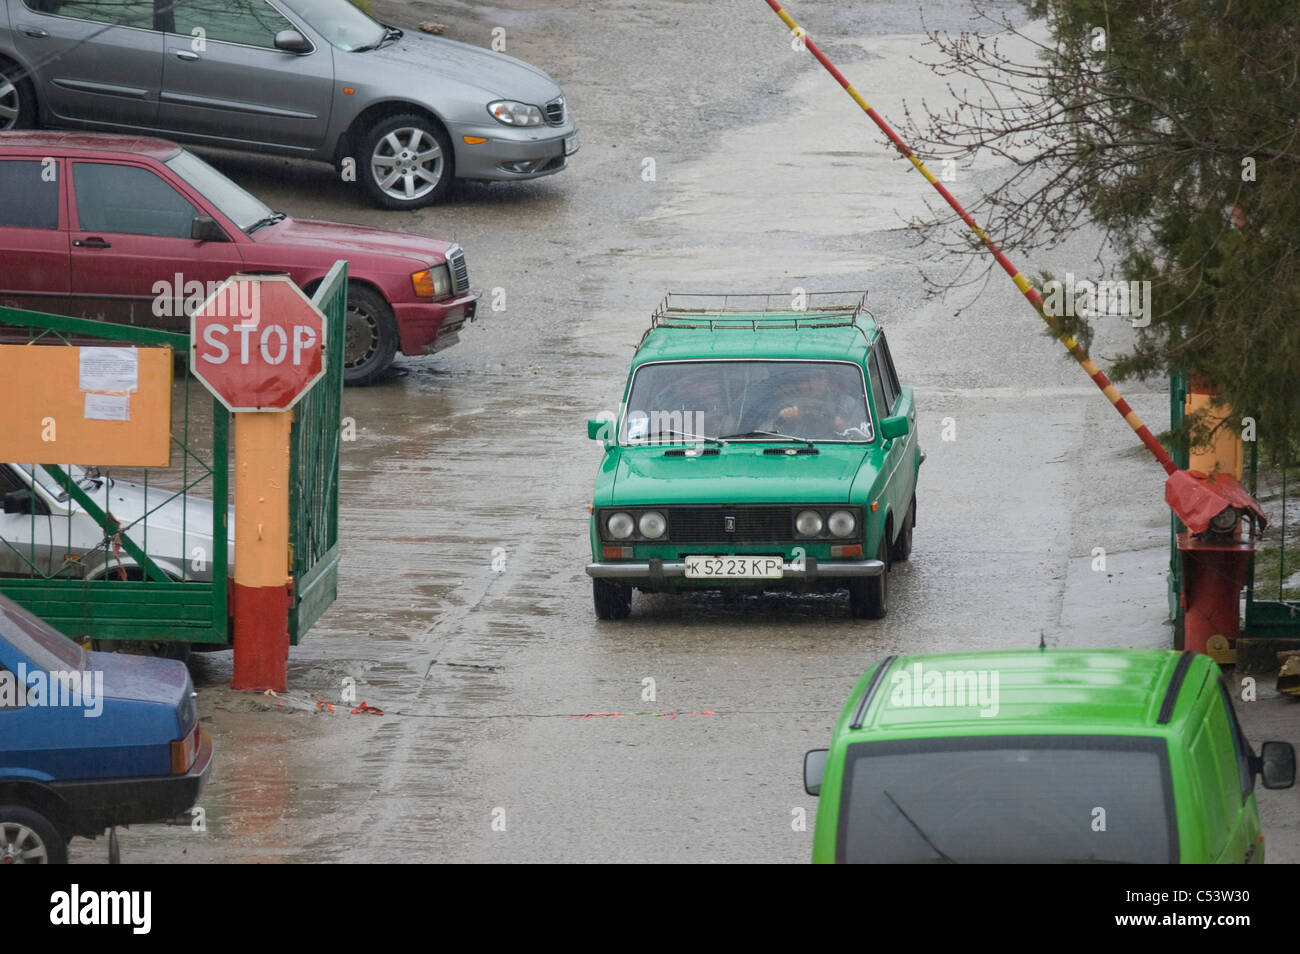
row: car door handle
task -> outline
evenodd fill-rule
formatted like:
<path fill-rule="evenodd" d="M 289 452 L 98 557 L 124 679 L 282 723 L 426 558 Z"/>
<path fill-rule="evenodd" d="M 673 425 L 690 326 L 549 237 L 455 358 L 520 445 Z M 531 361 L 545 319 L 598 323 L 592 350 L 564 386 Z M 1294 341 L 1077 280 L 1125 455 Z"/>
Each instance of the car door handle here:
<path fill-rule="evenodd" d="M 100 237 L 93 237 L 82 240 L 74 240 L 73 245 L 79 247 L 102 249 L 111 248 L 111 243 Z"/>
<path fill-rule="evenodd" d="M 50 35 L 45 29 L 30 25 L 19 25 L 19 29 L 26 35 L 33 38 L 46 38 Z"/>
<path fill-rule="evenodd" d="M 171 49 L 170 52 L 178 59 L 186 61 L 197 61 L 201 58 L 198 53 L 185 49 Z"/>

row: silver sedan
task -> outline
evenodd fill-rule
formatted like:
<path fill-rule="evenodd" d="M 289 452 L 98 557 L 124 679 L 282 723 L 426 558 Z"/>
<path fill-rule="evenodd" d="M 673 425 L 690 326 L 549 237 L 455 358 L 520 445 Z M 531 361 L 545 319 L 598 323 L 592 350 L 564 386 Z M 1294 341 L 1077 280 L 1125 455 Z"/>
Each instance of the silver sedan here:
<path fill-rule="evenodd" d="M 439 37 L 407 33 L 376 21 L 343 0 L 0 0 L 0 130 L 41 125 L 123 132 L 145 132 L 195 144 L 294 156 L 334 163 L 344 181 L 359 181 L 373 202 L 387 208 L 410 209 L 432 204 L 444 195 L 453 178 L 484 180 L 528 179 L 560 172 L 578 147 L 578 134 L 561 89 L 541 70 L 504 54 Z"/>

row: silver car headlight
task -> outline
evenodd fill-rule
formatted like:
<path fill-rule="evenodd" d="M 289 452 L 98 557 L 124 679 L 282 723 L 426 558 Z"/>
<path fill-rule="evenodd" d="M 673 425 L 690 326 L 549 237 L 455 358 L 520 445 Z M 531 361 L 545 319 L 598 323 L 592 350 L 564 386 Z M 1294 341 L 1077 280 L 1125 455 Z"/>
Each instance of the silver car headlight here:
<path fill-rule="evenodd" d="M 810 537 L 817 536 L 823 528 L 823 521 L 821 516 L 817 511 L 805 510 L 798 513 L 795 523 L 796 530 L 802 536 Z"/>
<path fill-rule="evenodd" d="M 489 104 L 487 108 L 490 114 L 498 121 L 506 125 L 517 126 L 536 126 L 545 124 L 545 117 L 539 107 L 514 101 L 497 101 Z"/>
<path fill-rule="evenodd" d="M 631 536 L 635 529 L 635 523 L 631 515 L 625 512 L 616 512 L 607 518 L 606 527 L 612 539 L 621 540 L 626 539 Z"/>
<path fill-rule="evenodd" d="M 856 518 L 851 512 L 844 510 L 839 510 L 830 514 L 827 522 L 827 526 L 831 534 L 836 537 L 850 537 L 856 529 Z"/>
<path fill-rule="evenodd" d="M 641 536 L 650 539 L 656 539 L 666 534 L 667 526 L 666 519 L 660 512 L 649 511 L 642 514 L 639 519 L 638 526 Z"/>

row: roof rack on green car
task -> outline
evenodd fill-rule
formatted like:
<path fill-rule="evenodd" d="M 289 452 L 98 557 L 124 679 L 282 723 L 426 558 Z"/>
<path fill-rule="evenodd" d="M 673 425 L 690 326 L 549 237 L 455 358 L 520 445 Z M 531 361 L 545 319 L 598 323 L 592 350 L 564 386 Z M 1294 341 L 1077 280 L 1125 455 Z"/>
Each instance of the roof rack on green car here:
<path fill-rule="evenodd" d="M 708 331 L 739 330 L 754 332 L 772 329 L 793 330 L 855 327 L 867 338 L 867 330 L 858 321 L 864 314 L 874 322 L 874 316 L 866 307 L 866 291 L 804 292 L 801 297 L 805 307 L 795 309 L 791 293 L 668 293 L 652 314 L 650 326 L 641 339 L 641 344 L 655 328 L 695 329 Z"/>

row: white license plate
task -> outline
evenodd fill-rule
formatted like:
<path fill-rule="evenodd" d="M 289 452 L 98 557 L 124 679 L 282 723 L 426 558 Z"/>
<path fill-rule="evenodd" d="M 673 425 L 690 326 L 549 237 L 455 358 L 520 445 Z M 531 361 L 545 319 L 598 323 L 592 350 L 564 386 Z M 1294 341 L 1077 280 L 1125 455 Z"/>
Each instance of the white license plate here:
<path fill-rule="evenodd" d="M 580 146 L 579 135 L 576 133 L 564 138 L 564 156 L 569 156 L 574 154 L 579 150 Z"/>
<path fill-rule="evenodd" d="M 696 579 L 778 579 L 782 577 L 784 558 L 779 556 L 722 556 L 690 555 L 685 557 L 685 577 Z"/>

